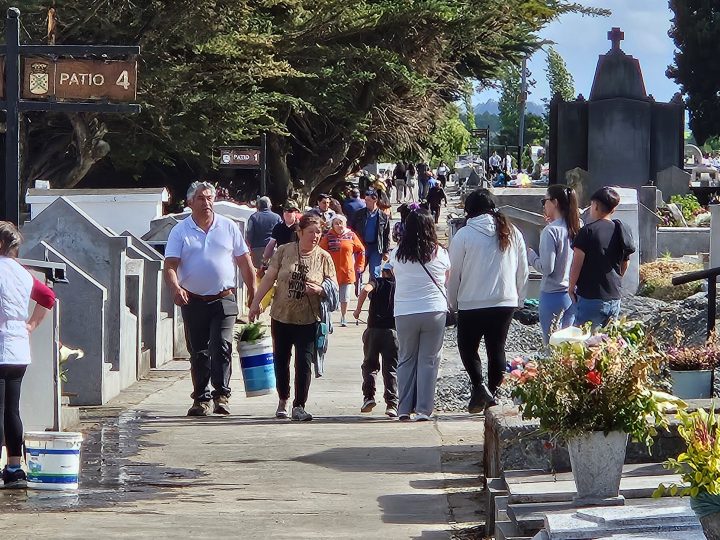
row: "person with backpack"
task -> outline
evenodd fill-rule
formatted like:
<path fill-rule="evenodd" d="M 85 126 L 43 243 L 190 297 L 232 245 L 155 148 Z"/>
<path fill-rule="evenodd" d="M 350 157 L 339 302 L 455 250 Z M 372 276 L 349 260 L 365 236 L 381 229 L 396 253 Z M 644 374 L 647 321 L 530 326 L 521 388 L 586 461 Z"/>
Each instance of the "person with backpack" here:
<path fill-rule="evenodd" d="M 443 200 L 447 208 L 447 197 L 442 185 L 436 182 L 432 182 L 426 198 L 427 204 L 436 224 L 439 222 L 441 207 Z"/>
<path fill-rule="evenodd" d="M 620 202 L 620 197 L 616 190 L 607 186 L 599 189 L 591 196 L 590 222 L 580 229 L 573 243 L 573 259 L 570 271 L 568 289 L 569 296 L 576 305 L 575 325 L 579 326 L 589 322 L 596 328 L 604 326 L 612 319 L 619 316 L 622 292 L 622 278 L 628 268 L 630 257 L 636 250 L 632 235 L 619 220 L 612 220 L 613 213 Z"/>
<path fill-rule="evenodd" d="M 366 413 L 371 412 L 376 405 L 375 397 L 377 372 L 381 370 L 384 383 L 384 398 L 386 405 L 385 414 L 391 418 L 397 417 L 398 399 L 397 369 L 398 363 L 398 338 L 396 330 L 394 312 L 395 282 L 391 265 L 384 262 L 381 277 L 372 280 L 364 286 L 359 296 L 357 306 L 353 314 L 357 322 L 366 299 L 370 298 L 367 327 L 362 336 L 364 357 L 361 369 L 363 380 L 362 388 L 363 398 L 361 412 Z M 382 356 L 382 366 L 379 360 Z"/>

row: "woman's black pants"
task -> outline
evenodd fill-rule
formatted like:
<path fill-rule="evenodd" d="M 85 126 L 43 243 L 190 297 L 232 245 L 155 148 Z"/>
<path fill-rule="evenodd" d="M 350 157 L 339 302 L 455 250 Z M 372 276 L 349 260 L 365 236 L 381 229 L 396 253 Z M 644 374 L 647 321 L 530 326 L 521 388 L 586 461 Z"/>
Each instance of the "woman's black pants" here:
<path fill-rule="evenodd" d="M 8 457 L 22 457 L 23 427 L 20 415 L 20 403 L 21 385 L 27 366 L 23 365 L 0 365 L 0 443 L 4 440 Z"/>
<path fill-rule="evenodd" d="M 471 380 L 474 389 L 479 388 L 483 383 L 482 364 L 478 351 L 481 340 L 484 336 L 488 360 L 488 380 L 487 385 L 493 394 L 502 381 L 506 368 L 505 344 L 515 308 L 511 307 L 497 307 L 458 311 L 457 336 L 458 349 L 464 366 Z"/>

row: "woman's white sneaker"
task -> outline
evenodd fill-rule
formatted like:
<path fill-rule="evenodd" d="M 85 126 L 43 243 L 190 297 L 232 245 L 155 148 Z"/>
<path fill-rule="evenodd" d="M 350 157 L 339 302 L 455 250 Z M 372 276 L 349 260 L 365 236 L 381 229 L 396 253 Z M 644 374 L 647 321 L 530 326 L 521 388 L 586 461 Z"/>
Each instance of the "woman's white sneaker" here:
<path fill-rule="evenodd" d="M 293 407 L 292 412 L 292 420 L 299 421 L 311 421 L 313 418 L 311 414 L 305 411 L 303 407 Z"/>

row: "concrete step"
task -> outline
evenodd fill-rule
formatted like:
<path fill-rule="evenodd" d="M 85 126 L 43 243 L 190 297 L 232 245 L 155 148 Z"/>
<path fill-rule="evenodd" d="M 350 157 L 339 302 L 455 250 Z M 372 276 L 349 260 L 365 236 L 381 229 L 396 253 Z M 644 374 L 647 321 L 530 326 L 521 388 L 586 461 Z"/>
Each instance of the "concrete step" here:
<path fill-rule="evenodd" d="M 531 536 L 526 536 L 520 533 L 514 525 L 508 521 L 496 521 L 495 536 L 495 540 L 531 540 Z"/>

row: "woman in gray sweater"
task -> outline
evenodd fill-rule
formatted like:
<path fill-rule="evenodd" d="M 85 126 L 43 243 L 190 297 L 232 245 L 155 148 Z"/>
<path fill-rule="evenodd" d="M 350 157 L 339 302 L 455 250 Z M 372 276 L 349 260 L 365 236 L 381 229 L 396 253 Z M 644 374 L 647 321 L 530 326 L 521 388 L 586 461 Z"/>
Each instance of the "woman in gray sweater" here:
<path fill-rule="evenodd" d="M 542 274 L 541 291 L 539 302 L 539 316 L 544 342 L 548 343 L 550 333 L 553 328 L 564 328 L 572 325 L 575 317 L 575 308 L 568 293 L 569 275 L 573 254 L 572 243 L 581 226 L 575 190 L 563 185 L 550 185 L 542 201 L 543 211 L 549 222 L 542 232 L 540 238 L 539 254 L 528 247 L 528 263 Z"/>

